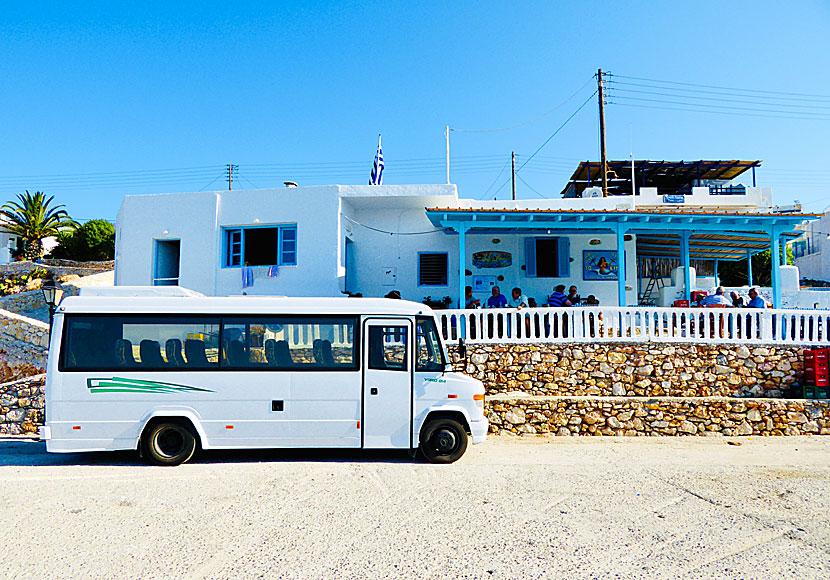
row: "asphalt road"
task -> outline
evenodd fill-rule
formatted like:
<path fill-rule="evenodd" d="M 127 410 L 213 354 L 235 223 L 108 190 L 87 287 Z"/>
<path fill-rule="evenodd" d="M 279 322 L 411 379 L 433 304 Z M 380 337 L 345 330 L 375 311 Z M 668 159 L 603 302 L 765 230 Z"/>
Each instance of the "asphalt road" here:
<path fill-rule="evenodd" d="M 42 443 L 19 439 L 0 439 L 0 569 L 5 578 L 231 579 L 278 578 L 570 578 L 827 578 L 830 565 L 830 437 L 796 438 L 740 438 L 738 447 L 721 438 L 614 438 L 490 439 L 486 444 L 472 447 L 458 463 L 444 467 L 413 462 L 404 454 L 371 452 L 283 451 L 202 454 L 195 462 L 175 468 L 147 467 L 130 454 L 47 455 Z"/>

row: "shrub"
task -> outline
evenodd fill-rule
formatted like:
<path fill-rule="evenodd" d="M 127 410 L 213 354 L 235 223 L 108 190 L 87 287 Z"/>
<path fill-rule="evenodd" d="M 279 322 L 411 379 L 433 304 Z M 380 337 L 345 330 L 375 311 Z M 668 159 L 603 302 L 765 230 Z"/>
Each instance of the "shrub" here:
<path fill-rule="evenodd" d="M 87 222 L 68 232 L 62 232 L 58 237 L 58 244 L 52 251 L 49 257 L 79 261 L 100 261 L 113 259 L 114 255 L 115 233 L 114 227 L 109 221 L 98 219 Z"/>

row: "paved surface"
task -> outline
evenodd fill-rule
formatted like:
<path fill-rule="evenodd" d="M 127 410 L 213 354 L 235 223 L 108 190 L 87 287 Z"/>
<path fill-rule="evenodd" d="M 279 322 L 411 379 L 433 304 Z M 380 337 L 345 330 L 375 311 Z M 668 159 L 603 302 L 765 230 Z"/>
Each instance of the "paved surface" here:
<path fill-rule="evenodd" d="M 830 437 L 818 438 L 741 438 L 739 447 L 719 438 L 556 438 L 549 440 L 492 438 L 449 467 L 420 464 L 401 454 L 281 451 L 203 454 L 197 462 L 176 468 L 146 467 L 127 454 L 47 455 L 41 443 L 15 439 L 0 439 L 0 569 L 6 578 L 229 578 L 487 578 L 827 578 L 830 566 Z"/>

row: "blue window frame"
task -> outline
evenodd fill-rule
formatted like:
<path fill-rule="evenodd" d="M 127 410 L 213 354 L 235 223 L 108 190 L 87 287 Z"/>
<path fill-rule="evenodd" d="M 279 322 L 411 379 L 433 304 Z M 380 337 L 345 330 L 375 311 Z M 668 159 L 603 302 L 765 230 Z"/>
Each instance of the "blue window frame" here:
<path fill-rule="evenodd" d="M 445 252 L 418 252 L 418 286 L 448 286 L 448 254 Z"/>
<path fill-rule="evenodd" d="M 246 265 L 253 266 L 292 266 L 297 265 L 297 224 L 274 226 L 262 226 L 243 228 L 224 228 L 223 233 L 224 248 L 223 257 L 223 267 L 230 268 Z"/>

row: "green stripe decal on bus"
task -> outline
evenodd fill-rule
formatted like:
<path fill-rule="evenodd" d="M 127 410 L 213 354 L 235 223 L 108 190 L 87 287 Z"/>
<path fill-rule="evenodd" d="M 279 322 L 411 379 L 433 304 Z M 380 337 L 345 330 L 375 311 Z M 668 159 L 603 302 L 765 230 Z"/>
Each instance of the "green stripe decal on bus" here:
<path fill-rule="evenodd" d="M 122 393 L 154 393 L 201 392 L 214 392 L 208 389 L 170 383 L 113 377 L 111 378 L 93 378 L 87 379 L 87 384 L 91 393 L 119 392 Z"/>

